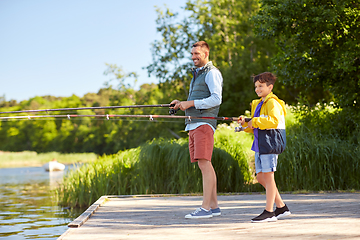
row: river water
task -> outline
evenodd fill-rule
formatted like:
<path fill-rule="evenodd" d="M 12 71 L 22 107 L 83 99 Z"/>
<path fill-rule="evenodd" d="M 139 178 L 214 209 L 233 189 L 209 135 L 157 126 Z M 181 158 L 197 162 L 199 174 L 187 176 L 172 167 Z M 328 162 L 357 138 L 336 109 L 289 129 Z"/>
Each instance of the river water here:
<path fill-rule="evenodd" d="M 80 215 L 83 211 L 79 210 L 72 212 L 58 206 L 55 196 L 54 191 L 62 179 L 64 174 L 68 171 L 69 167 L 67 166 L 64 172 L 47 172 L 41 167 L 8 168 L 0 169 L 0 239 L 12 240 L 31 239 L 56 239 L 68 229 L 67 224 Z"/>

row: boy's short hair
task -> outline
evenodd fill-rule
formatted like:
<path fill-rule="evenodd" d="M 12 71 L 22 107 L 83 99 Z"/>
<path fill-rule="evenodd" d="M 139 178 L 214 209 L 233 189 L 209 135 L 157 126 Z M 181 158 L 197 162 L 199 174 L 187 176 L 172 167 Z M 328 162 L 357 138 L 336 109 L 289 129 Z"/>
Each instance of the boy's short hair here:
<path fill-rule="evenodd" d="M 266 72 L 259 74 L 255 76 L 253 76 L 253 83 L 256 83 L 258 81 L 261 83 L 266 83 L 268 87 L 270 85 L 274 85 L 274 84 L 277 78 L 276 77 L 273 73 L 269 72 Z"/>
<path fill-rule="evenodd" d="M 191 46 L 194 47 L 201 47 L 203 49 L 208 50 L 206 51 L 210 52 L 210 49 L 208 43 L 207 43 L 204 41 L 199 41 L 195 43 Z"/>

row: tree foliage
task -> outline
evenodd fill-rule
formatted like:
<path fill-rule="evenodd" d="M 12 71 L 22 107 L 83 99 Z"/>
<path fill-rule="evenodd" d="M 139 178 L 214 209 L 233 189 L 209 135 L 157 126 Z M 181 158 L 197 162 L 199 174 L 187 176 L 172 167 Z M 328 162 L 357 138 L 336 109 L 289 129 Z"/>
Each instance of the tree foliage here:
<path fill-rule="evenodd" d="M 145 119 L 122 119 L 76 118 L 67 119 L 47 118 L 43 120 L 16 120 L 0 121 L 0 149 L 7 151 L 17 151 L 30 150 L 40 152 L 56 151 L 61 152 L 94 152 L 99 154 L 108 153 L 115 153 L 122 150 L 136 147 L 145 142 L 154 138 L 164 138 L 187 137 L 183 132 L 184 122 L 176 120 L 171 122 L 159 119 L 152 121 Z M 10 111 L 36 109 L 67 108 L 101 106 L 152 105 L 162 103 L 169 103 L 169 98 L 165 96 L 156 84 L 143 84 L 138 91 L 126 84 L 126 78 L 136 76 L 136 73 L 125 74 L 121 68 L 115 65 L 109 65 L 106 73 L 113 80 L 118 82 L 118 89 L 114 89 L 109 83 L 107 88 L 100 89 L 97 93 L 87 93 L 83 97 L 73 96 L 67 97 L 39 96 L 17 103 L 3 101 L 1 106 L 0 111 Z M 68 111 L 60 114 L 80 114 L 85 115 L 108 114 L 168 114 L 169 108 L 143 109 L 107 109 Z"/>
<path fill-rule="evenodd" d="M 352 0 L 337 1 L 333 0 L 301 0 L 297 1 L 283 0 L 189 0 L 184 7 L 184 18 L 180 19 L 179 14 L 167 9 L 157 8 L 157 30 L 161 35 L 161 39 L 153 41 L 152 50 L 153 61 L 147 68 L 149 74 L 157 77 L 160 84 L 143 84 L 138 91 L 129 83 L 129 79 L 136 83 L 138 75 L 134 72 L 126 73 L 121 67 L 114 64 L 108 64 L 105 73 L 110 79 L 103 88 L 96 93 L 87 93 L 82 98 L 74 95 L 69 97 L 39 96 L 18 103 L 14 100 L 6 101 L 4 96 L 0 97 L 0 111 L 35 109 L 65 108 L 93 106 L 126 105 L 139 105 L 169 103 L 174 99 L 186 100 L 191 77 L 190 69 L 193 65 L 191 58 L 191 47 L 196 41 L 205 40 L 210 44 L 210 59 L 223 74 L 223 102 L 220 109 L 219 116 L 239 116 L 250 108 L 249 104 L 256 96 L 250 76 L 266 71 L 275 71 L 279 78 L 273 92 L 286 102 L 292 104 L 300 96 L 311 103 L 334 100 L 342 106 L 359 107 L 360 73 L 360 57 L 359 2 Z M 120 150 L 136 147 L 140 144 L 154 138 L 186 137 L 183 120 L 177 121 L 125 119 L 110 120 L 95 118 L 71 119 L 53 119 L 44 120 L 0 121 L 0 149 L 11 151 L 33 150 L 39 151 L 114 153 Z M 77 114 L 168 114 L 168 109 L 109 109 L 66 112 Z"/>
<path fill-rule="evenodd" d="M 359 107 L 360 99 L 360 53 L 360 8 L 359 1 L 351 0 L 302 0 L 298 1 L 284 0 L 262 0 L 261 8 L 254 18 L 257 35 L 262 38 L 275 40 L 279 50 L 274 62 L 274 67 L 278 75 L 282 76 L 286 84 L 300 89 L 304 97 L 315 103 L 321 99 L 332 100 L 326 93 L 327 90 L 334 95 L 341 106 Z"/>
<path fill-rule="evenodd" d="M 239 1 L 231 0 L 198 0 L 194 1 L 188 1 L 185 8 L 187 16 L 182 20 L 177 20 L 177 14 L 172 13 L 168 8 L 165 12 L 158 8 L 158 30 L 163 38 L 154 42 L 152 50 L 153 58 L 153 63 L 147 67 L 149 74 L 153 74 L 168 85 L 165 91 L 180 85 L 185 92 L 178 91 L 175 97 L 186 100 L 189 85 L 191 78 L 190 69 L 193 65 L 190 54 L 192 44 L 203 39 L 210 45 L 210 59 L 222 73 L 224 79 L 223 86 L 223 103 L 220 109 L 220 115 L 227 115 L 238 116 L 248 109 L 250 101 L 256 97 L 253 84 L 251 80 L 251 76 L 267 70 L 270 65 L 270 59 L 275 50 L 272 41 L 256 38 L 252 30 L 253 26 L 250 19 L 259 7 L 258 1 L 254 0 Z"/>

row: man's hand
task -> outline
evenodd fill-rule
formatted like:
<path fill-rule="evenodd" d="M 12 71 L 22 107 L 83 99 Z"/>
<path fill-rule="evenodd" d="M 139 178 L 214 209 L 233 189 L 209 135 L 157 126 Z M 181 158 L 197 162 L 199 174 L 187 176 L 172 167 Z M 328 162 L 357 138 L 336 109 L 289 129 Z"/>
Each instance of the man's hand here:
<path fill-rule="evenodd" d="M 169 107 L 175 109 L 176 111 L 179 107 L 182 111 L 184 111 L 189 108 L 192 107 L 194 107 L 194 101 L 184 101 L 180 102 L 179 100 L 174 100 L 169 104 L 175 104 L 175 106 L 173 107 Z"/>
<path fill-rule="evenodd" d="M 171 105 L 175 105 L 173 107 L 169 107 L 176 110 L 180 107 L 179 106 L 180 101 L 178 100 L 174 100 L 169 104 Z"/>

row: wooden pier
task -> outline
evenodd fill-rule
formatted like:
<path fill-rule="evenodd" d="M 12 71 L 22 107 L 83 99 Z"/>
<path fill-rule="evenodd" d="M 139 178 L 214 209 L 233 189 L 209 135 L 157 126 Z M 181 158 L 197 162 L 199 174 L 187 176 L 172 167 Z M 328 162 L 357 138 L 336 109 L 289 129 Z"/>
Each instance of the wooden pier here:
<path fill-rule="evenodd" d="M 298 194 L 281 194 L 292 213 L 290 216 L 271 223 L 251 223 L 250 220 L 262 212 L 265 205 L 265 194 L 256 194 L 222 195 L 218 197 L 220 207 L 223 215 L 207 219 L 185 219 L 184 216 L 199 207 L 202 201 L 202 196 L 147 195 L 135 196 L 103 196 L 80 216 L 68 225 L 69 228 L 58 240 L 101 239 L 194 239 L 198 240 L 203 239 L 280 239 L 360 239 L 360 193 L 320 193 Z"/>

